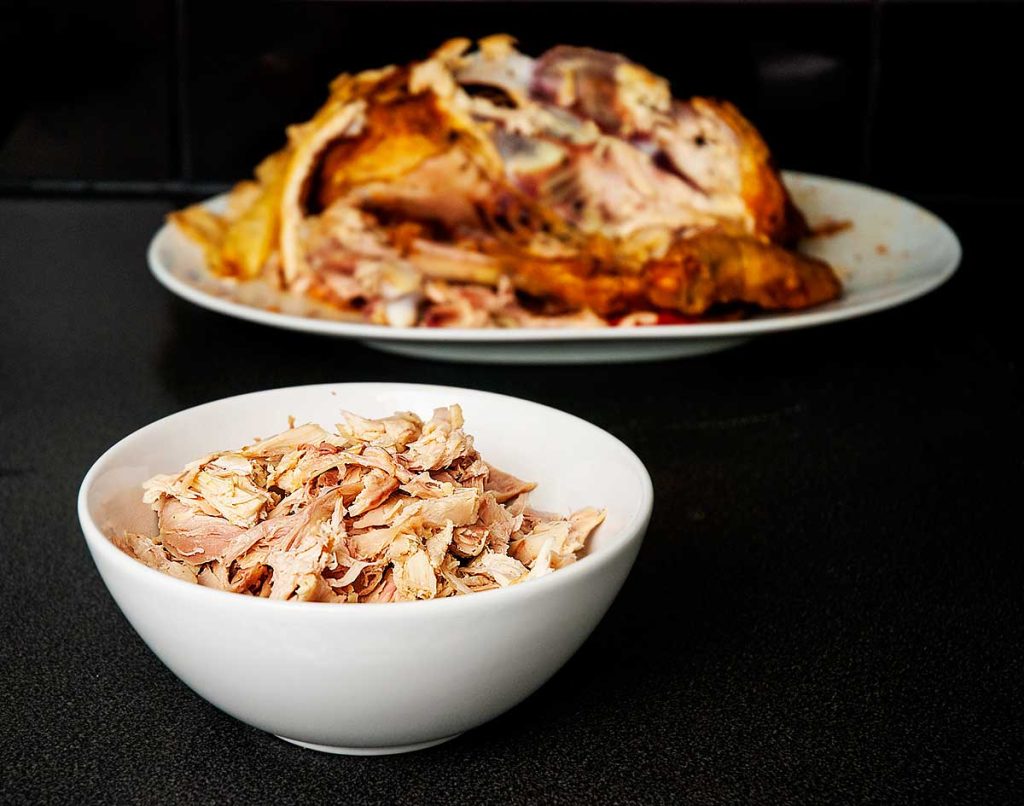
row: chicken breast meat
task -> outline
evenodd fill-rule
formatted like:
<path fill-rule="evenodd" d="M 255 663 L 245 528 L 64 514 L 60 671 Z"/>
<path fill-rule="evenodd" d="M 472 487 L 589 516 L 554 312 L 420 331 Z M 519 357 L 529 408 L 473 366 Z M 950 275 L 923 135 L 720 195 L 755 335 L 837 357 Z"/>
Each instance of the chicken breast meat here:
<path fill-rule="evenodd" d="M 497 35 L 479 41 L 451 40 L 422 62 L 338 77 L 325 106 L 309 122 L 289 128 L 287 146 L 260 164 L 254 181 L 238 184 L 220 216 L 196 205 L 171 218 L 204 247 L 212 272 L 242 280 L 260 277 L 382 324 L 444 326 L 600 325 L 659 311 L 693 318 L 733 309 L 797 310 L 836 298 L 842 289 L 830 266 L 793 249 L 809 228 L 788 194 L 756 129 L 730 104 L 705 98 L 673 99 L 666 81 L 622 56 L 586 48 L 558 46 L 535 59 L 518 52 L 509 36 Z"/>
<path fill-rule="evenodd" d="M 186 581 L 231 592 L 274 599 L 341 603 L 382 602 L 438 598 L 509 586 L 545 575 L 575 561 L 606 513 L 589 507 L 564 517 L 533 510 L 527 496 L 535 486 L 484 462 L 465 429 L 459 405 L 437 409 L 427 422 L 406 411 L 378 420 L 347 413 L 332 433 L 314 424 L 302 425 L 234 451 L 223 451 L 200 458 L 177 473 L 153 477 L 145 485 L 144 500 L 157 512 L 157 535 L 117 534 L 111 539 L 122 551 L 157 570 Z"/>

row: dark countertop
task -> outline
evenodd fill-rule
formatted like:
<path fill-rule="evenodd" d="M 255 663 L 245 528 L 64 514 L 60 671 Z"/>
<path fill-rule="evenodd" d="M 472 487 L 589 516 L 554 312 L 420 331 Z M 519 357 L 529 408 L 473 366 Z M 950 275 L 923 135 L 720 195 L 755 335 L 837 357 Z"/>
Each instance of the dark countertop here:
<path fill-rule="evenodd" d="M 941 210 L 965 240 L 965 264 L 946 288 L 901 309 L 822 329 L 768 337 L 727 353 L 660 364 L 595 367 L 514 368 L 449 365 L 388 356 L 350 342 L 262 328 L 194 308 L 161 289 L 144 268 L 144 246 L 170 204 L 154 201 L 0 200 L 0 260 L 4 299 L 0 341 L 0 707 L 0 802 L 472 802 L 573 803 L 1021 802 L 1024 737 L 1024 567 L 1017 499 L 1022 493 L 1020 254 L 1009 246 L 1024 207 L 949 205 Z M 74 505 L 78 482 L 94 459 L 120 437 L 163 415 L 204 401 L 268 387 L 342 380 L 400 380 L 470 386 L 527 397 L 579 414 L 620 437 L 648 464 L 657 490 L 654 519 L 634 571 L 606 619 L 576 657 L 542 690 L 507 715 L 434 750 L 385 758 L 334 757 L 298 749 L 217 712 L 172 676 L 133 633 L 104 589 L 80 536 Z"/>

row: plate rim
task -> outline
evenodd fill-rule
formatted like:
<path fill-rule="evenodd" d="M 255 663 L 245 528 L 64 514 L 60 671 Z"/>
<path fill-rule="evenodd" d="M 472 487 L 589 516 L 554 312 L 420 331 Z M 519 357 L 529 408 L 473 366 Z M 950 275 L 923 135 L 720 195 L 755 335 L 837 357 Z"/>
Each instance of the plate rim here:
<path fill-rule="evenodd" d="M 897 194 L 858 182 L 802 172 L 787 171 L 782 173 L 786 182 L 826 183 L 878 194 L 925 216 L 951 249 L 939 271 L 910 283 L 906 288 L 881 298 L 832 309 L 813 309 L 729 322 L 715 322 L 628 328 L 574 328 L 570 327 L 516 328 L 437 328 L 403 327 L 317 318 L 271 311 L 209 293 L 176 276 L 157 256 L 167 239 L 184 236 L 174 232 L 174 225 L 168 220 L 155 233 L 147 248 L 147 260 L 151 274 L 168 291 L 200 307 L 235 318 L 283 329 L 356 339 L 435 343 L 458 342 L 510 344 L 532 342 L 639 341 L 652 340 L 708 339 L 756 335 L 795 330 L 852 319 L 900 306 L 930 293 L 948 281 L 958 269 L 962 259 L 962 246 L 953 229 L 935 213 Z M 227 196 L 221 194 L 201 201 L 204 206 L 215 204 Z"/>

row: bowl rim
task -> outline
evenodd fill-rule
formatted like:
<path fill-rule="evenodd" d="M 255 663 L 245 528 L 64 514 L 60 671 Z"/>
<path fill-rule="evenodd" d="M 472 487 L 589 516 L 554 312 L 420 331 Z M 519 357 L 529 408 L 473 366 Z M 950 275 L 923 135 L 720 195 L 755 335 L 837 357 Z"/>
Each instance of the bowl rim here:
<path fill-rule="evenodd" d="M 513 597 L 540 595 L 555 585 L 564 584 L 580 576 L 593 574 L 642 541 L 653 509 L 653 483 L 645 466 L 632 449 L 612 434 L 587 420 L 557 408 L 523 398 L 466 387 L 384 381 L 380 382 L 343 382 L 277 387 L 220 398 L 176 411 L 139 428 L 118 440 L 95 460 L 83 478 L 77 495 L 77 512 L 84 538 L 91 555 L 99 554 L 129 575 L 141 575 L 140 580 L 178 595 L 208 597 L 209 604 L 230 606 L 276 608 L 281 612 L 310 613 L 344 613 L 349 615 L 331 617 L 353 618 L 367 616 L 384 617 L 391 612 L 408 615 L 446 608 L 472 608 L 515 601 Z M 185 416 L 198 410 L 273 392 L 325 390 L 340 390 L 353 387 L 438 391 L 456 395 L 467 393 L 537 407 L 549 414 L 570 418 L 616 446 L 623 454 L 639 483 L 640 495 L 626 523 L 617 533 L 625 535 L 606 550 L 586 555 L 568 566 L 529 582 L 465 595 L 423 600 L 377 603 L 360 603 L 356 606 L 339 606 L 335 603 L 267 599 L 234 593 L 187 582 L 156 570 L 118 549 L 98 525 L 89 509 L 88 497 L 97 479 L 127 443 L 140 439 L 169 420 Z"/>

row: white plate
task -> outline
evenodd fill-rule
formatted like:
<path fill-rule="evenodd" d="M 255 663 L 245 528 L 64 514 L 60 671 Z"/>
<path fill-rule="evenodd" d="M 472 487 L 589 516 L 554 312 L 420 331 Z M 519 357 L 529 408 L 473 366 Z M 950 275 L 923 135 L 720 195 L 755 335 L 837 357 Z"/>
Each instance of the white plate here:
<path fill-rule="evenodd" d="M 390 327 L 336 319 L 324 308 L 294 296 L 282 294 L 258 283 L 238 283 L 215 278 L 207 272 L 201 250 L 170 224 L 160 228 L 150 245 L 147 260 L 156 279 L 172 292 L 200 306 L 232 316 L 277 327 L 356 339 L 384 351 L 441 360 L 498 363 L 583 363 L 652 360 L 710 353 L 737 345 L 757 335 L 814 326 L 848 319 L 900 305 L 935 289 L 951 277 L 961 260 L 961 247 L 953 231 L 935 215 L 900 197 L 857 183 L 797 173 L 785 173 L 785 180 L 796 202 L 814 226 L 828 220 L 853 222 L 851 228 L 804 242 L 802 251 L 826 260 L 836 268 L 845 286 L 842 299 L 804 311 L 784 314 L 763 314 L 741 321 L 628 328 L 579 328 L 453 329 Z M 215 210 L 224 200 L 217 196 L 206 203 Z"/>

